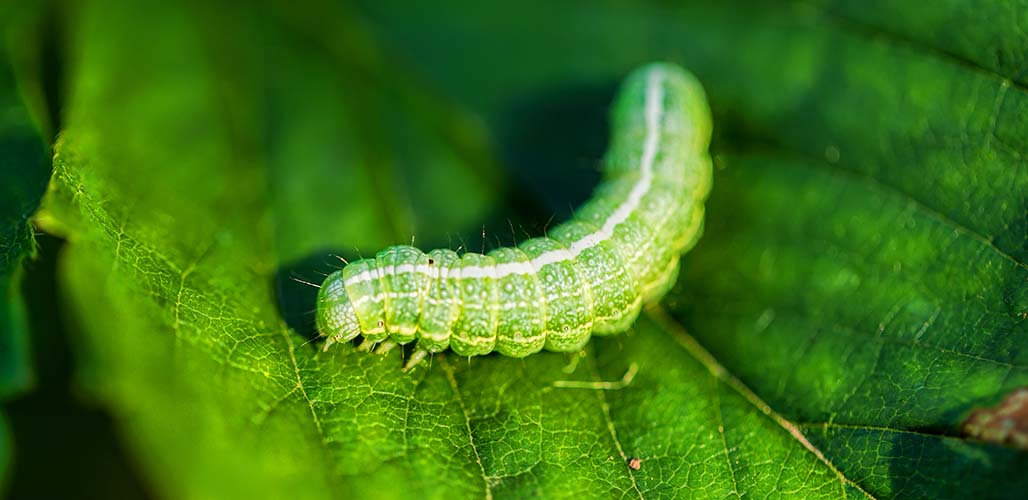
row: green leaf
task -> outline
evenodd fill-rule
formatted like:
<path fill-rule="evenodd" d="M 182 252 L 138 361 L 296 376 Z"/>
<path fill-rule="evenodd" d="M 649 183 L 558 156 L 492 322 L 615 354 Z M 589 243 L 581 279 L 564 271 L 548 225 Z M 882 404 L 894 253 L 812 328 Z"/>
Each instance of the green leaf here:
<path fill-rule="evenodd" d="M 82 5 L 69 38 L 74 66 L 46 215 L 71 241 L 59 272 L 83 329 L 77 345 L 83 386 L 113 410 L 146 476 L 163 496 L 243 497 L 657 497 L 784 496 L 806 498 L 1013 497 L 1026 489 L 1027 453 L 960 437 L 960 421 L 975 407 L 991 405 L 1028 380 L 1025 201 L 1023 197 L 1027 93 L 1008 67 L 952 58 L 963 46 L 933 47 L 934 24 L 893 21 L 871 37 L 875 18 L 857 21 L 818 5 L 697 7 L 613 2 L 578 7 L 528 3 L 518 13 L 480 4 L 367 4 L 360 15 L 337 6 L 239 11 L 208 5 L 146 7 L 112 0 Z M 578 143 L 577 127 L 603 135 L 601 123 L 582 118 L 604 113 L 611 86 L 636 64 L 663 57 L 695 70 L 710 93 L 717 129 L 717 169 L 705 235 L 672 294 L 624 336 L 594 340 L 580 356 L 541 354 L 524 359 L 434 357 L 431 366 L 403 375 L 398 353 L 377 357 L 341 345 L 324 354 L 286 323 L 278 303 L 302 296 L 276 279 L 296 261 L 356 247 L 365 254 L 414 236 L 427 246 L 474 230 L 493 213 L 523 215 L 527 208 L 499 206 L 511 180 L 495 169 L 488 142 L 500 144 L 504 162 L 518 161 L 513 151 L 545 144 L 544 157 L 599 156 L 603 145 Z M 1016 52 L 1016 31 L 969 23 L 961 38 Z M 548 106 L 566 119 L 568 143 L 525 131 L 548 120 L 525 110 Z M 536 191 L 576 191 L 590 173 L 579 169 Z M 560 381 L 618 382 L 613 390 L 571 389 Z"/>
<path fill-rule="evenodd" d="M 6 491 L 6 485 L 9 480 L 7 472 L 12 457 L 12 452 L 11 439 L 6 417 L 0 413 L 0 491 Z"/>
<path fill-rule="evenodd" d="M 29 389 L 34 381 L 30 352 L 29 331 L 25 301 L 21 289 L 24 261 L 35 255 L 36 246 L 30 218 L 39 206 L 49 179 L 47 125 L 39 106 L 41 87 L 38 77 L 38 45 L 37 28 L 38 6 L 32 3 L 21 5 L 0 3 L 0 400 L 6 400 Z M 0 411 L 0 494 L 6 490 L 13 451 L 6 416 Z"/>
<path fill-rule="evenodd" d="M 28 388 L 32 382 L 28 340 L 29 335 L 24 301 L 20 288 L 23 260 L 35 254 L 35 240 L 29 219 L 39 206 L 49 177 L 49 159 L 44 121 L 39 108 L 33 105 L 41 89 L 35 65 L 39 64 L 34 30 L 37 11 L 33 5 L 14 5 L 0 4 L 0 398 L 5 398 Z"/>

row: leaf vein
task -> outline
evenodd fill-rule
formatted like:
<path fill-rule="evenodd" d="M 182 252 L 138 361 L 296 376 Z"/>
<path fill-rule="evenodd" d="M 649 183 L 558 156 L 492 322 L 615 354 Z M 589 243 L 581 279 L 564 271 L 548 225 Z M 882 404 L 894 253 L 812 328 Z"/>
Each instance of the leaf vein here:
<path fill-rule="evenodd" d="M 617 434 L 616 428 L 610 413 L 610 406 L 607 400 L 604 390 L 594 390 L 600 406 L 608 432 L 622 460 L 622 464 L 627 472 L 633 488 L 641 500 L 644 497 L 639 487 L 635 476 L 631 468 L 627 466 L 629 459 Z M 603 383 L 596 368 L 595 361 L 595 348 L 593 348 L 592 378 L 597 383 Z"/>
<path fill-rule="evenodd" d="M 469 440 L 469 443 L 482 477 L 485 488 L 485 498 L 489 500 L 493 498 L 489 477 L 486 471 L 475 442 L 471 426 L 471 419 L 454 375 L 453 369 L 444 357 L 440 357 L 440 363 L 461 410 L 465 420 L 465 425 Z"/>
<path fill-rule="evenodd" d="M 850 486 L 858 490 L 870 499 L 876 499 L 872 494 L 850 479 L 827 458 L 824 453 L 810 442 L 799 428 L 772 408 L 738 378 L 733 375 L 708 351 L 675 320 L 659 307 L 654 307 L 647 310 L 647 314 L 658 324 L 683 348 L 695 359 L 699 362 L 716 378 L 731 388 L 762 413 L 790 434 L 793 438 L 832 472 L 836 475 L 842 487 Z"/>

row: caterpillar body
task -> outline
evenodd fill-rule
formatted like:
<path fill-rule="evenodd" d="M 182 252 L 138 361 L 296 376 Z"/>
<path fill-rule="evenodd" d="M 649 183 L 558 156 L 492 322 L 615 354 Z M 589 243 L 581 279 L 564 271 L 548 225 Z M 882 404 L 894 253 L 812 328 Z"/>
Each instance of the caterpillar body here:
<path fill-rule="evenodd" d="M 542 350 L 569 352 L 581 350 L 592 334 L 607 335 L 624 331 L 636 320 L 642 304 L 661 298 L 677 280 L 680 255 L 694 245 L 702 231 L 705 199 L 710 189 L 712 170 L 708 148 L 711 132 L 710 113 L 702 87 L 690 73 L 670 63 L 654 63 L 635 70 L 624 81 L 612 109 L 611 140 L 604 162 L 604 180 L 573 217 L 541 237 L 481 254 L 438 249 L 425 253 L 411 246 L 393 246 L 380 251 L 375 258 L 355 261 L 326 277 L 317 298 L 317 325 L 328 346 L 364 335 L 364 346 L 382 344 L 379 351 L 417 340 L 417 348 L 407 367 L 419 363 L 427 354 L 450 349 L 462 356 L 485 355 L 495 350 L 506 356 L 524 357 Z"/>

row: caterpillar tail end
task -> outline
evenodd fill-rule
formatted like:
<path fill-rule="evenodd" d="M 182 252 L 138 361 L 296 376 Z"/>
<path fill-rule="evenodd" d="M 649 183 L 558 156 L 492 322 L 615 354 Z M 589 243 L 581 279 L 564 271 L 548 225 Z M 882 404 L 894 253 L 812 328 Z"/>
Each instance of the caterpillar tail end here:
<path fill-rule="evenodd" d="M 422 363 L 429 353 L 427 350 L 419 349 L 413 353 L 411 357 L 402 370 L 404 372 L 408 372 L 417 366 Z"/>

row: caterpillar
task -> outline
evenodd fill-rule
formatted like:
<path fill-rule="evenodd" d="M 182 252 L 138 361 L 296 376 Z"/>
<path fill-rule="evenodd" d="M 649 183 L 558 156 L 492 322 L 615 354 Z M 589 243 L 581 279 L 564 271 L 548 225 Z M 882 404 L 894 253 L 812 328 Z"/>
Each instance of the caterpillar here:
<path fill-rule="evenodd" d="M 712 167 L 708 150 L 712 124 L 703 88 L 690 73 L 671 63 L 650 63 L 627 75 L 612 106 L 610 144 L 603 163 L 604 178 L 589 200 L 569 219 L 542 236 L 483 254 L 437 249 L 427 253 L 408 245 L 387 247 L 373 258 L 354 261 L 326 277 L 318 293 L 316 322 L 319 334 L 327 339 L 323 348 L 364 335 L 362 349 L 379 345 L 378 353 L 416 340 L 416 348 L 404 370 L 419 364 L 428 354 L 450 349 L 461 356 L 483 355 L 496 351 L 505 356 L 524 357 L 543 350 L 570 352 L 581 350 L 592 335 L 610 335 L 627 330 L 636 319 L 643 304 L 660 299 L 677 280 L 680 256 L 694 245 L 703 231 L 704 203 L 711 187 Z"/>

